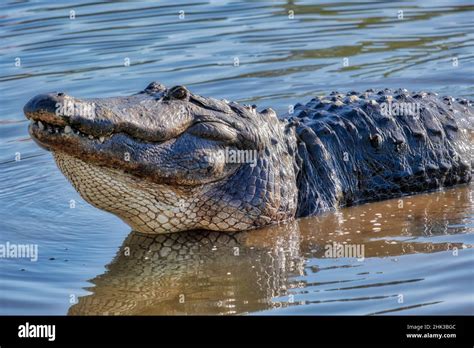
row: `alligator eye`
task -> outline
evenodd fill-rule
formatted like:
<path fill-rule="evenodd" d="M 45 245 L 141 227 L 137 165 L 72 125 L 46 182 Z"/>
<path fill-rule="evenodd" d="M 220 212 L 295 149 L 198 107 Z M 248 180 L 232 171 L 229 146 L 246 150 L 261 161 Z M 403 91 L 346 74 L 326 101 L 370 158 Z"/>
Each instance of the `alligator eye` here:
<path fill-rule="evenodd" d="M 182 100 L 187 98 L 189 92 L 188 91 L 185 86 L 175 86 L 169 90 L 167 96 L 170 98 Z"/>

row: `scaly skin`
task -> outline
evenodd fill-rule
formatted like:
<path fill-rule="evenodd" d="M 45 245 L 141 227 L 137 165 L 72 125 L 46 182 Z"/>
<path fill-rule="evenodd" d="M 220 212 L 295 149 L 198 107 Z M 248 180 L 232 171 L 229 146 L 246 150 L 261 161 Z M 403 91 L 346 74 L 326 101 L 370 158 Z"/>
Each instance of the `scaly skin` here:
<path fill-rule="evenodd" d="M 374 307 L 363 305 L 365 301 L 383 301 L 394 296 L 392 290 L 382 286 L 377 297 L 373 289 L 383 284 L 397 286 L 393 280 L 410 283 L 421 279 L 412 275 L 398 279 L 392 274 L 388 276 L 381 274 L 369 274 L 372 266 L 381 262 L 392 262 L 402 255 L 441 252 L 449 254 L 448 250 L 467 248 L 461 241 L 456 242 L 445 235 L 462 233 L 470 229 L 468 225 L 448 226 L 440 222 L 443 212 L 450 216 L 466 216 L 474 212 L 470 196 L 470 188 L 466 187 L 441 194 L 435 193 L 404 198 L 404 207 L 398 207 L 398 200 L 374 203 L 370 206 L 359 206 L 337 212 L 252 231 L 223 233 L 210 231 L 189 231 L 170 234 L 148 235 L 130 232 L 105 272 L 88 281 L 93 285 L 86 290 L 90 291 L 68 310 L 69 315 L 192 315 L 245 313 L 285 306 L 289 294 L 294 294 L 295 306 L 301 299 L 298 295 L 311 291 L 322 305 L 335 302 L 333 294 L 338 293 L 336 303 L 354 303 L 354 291 L 356 291 L 362 313 L 371 315 Z M 364 246 L 363 254 L 365 261 L 356 261 L 355 257 L 334 263 L 327 259 L 327 246 L 334 243 L 351 246 Z M 374 234 L 373 218 L 379 221 L 383 228 Z M 469 256 L 460 254 L 458 263 L 463 264 Z M 446 236 L 442 238 L 423 238 L 427 236 Z M 348 272 L 338 273 L 348 266 Z M 403 227 L 396 222 L 404 221 Z M 390 222 L 383 222 L 389 216 Z"/>
<path fill-rule="evenodd" d="M 169 89 L 158 83 L 152 83 L 143 92 L 127 97 L 81 100 L 59 93 L 37 95 L 24 106 L 25 115 L 31 120 L 30 134 L 39 145 L 51 151 L 59 167 L 83 198 L 95 206 L 119 216 L 135 230 L 144 233 L 166 233 L 197 229 L 221 231 L 242 231 L 311 215 L 343 206 L 389 198 L 469 182 L 471 178 L 472 150 L 468 131 L 472 131 L 473 105 L 466 100 L 439 97 L 433 94 L 411 94 L 403 90 L 340 94 L 333 92 L 330 96 L 314 99 L 305 105 L 296 104 L 293 114 L 279 118 L 271 108 L 258 112 L 254 107 L 198 96 L 180 86 Z M 388 115 L 382 112 L 381 104 L 389 100 L 419 104 L 420 117 Z M 227 152 L 256 153 L 255 161 L 237 162 L 220 155 Z"/>
<path fill-rule="evenodd" d="M 401 196 L 469 182 L 472 175 L 472 148 L 471 135 L 474 129 L 474 108 L 469 100 L 457 100 L 447 97 L 441 98 L 431 93 L 409 93 L 405 90 L 392 91 L 386 90 L 375 92 L 370 90 L 361 94 L 353 92 L 343 95 L 333 92 L 329 97 L 315 98 L 305 105 L 295 105 L 295 116 L 290 123 L 295 125 L 298 142 L 297 169 L 298 197 L 298 216 L 309 216 L 334 207 L 351 205 Z M 418 116 L 393 116 L 382 113 L 381 107 L 389 102 L 419 104 L 420 111 Z"/>

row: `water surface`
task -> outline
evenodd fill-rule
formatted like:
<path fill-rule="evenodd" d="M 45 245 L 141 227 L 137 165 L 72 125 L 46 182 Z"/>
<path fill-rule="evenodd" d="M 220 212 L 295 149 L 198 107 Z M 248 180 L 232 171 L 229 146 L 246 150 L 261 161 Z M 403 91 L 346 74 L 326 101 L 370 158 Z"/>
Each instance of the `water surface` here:
<path fill-rule="evenodd" d="M 78 97 L 91 97 L 133 94 L 155 79 L 169 86 L 182 84 L 199 94 L 256 104 L 260 108 L 271 107 L 283 114 L 290 105 L 333 90 L 345 91 L 389 87 L 431 91 L 474 99 L 474 7 L 470 1 L 391 2 L 373 1 L 364 2 L 262 1 L 143 2 L 127 1 L 90 2 L 66 1 L 5 1 L 0 6 L 0 243 L 38 244 L 40 258 L 35 262 L 25 259 L 0 259 L 0 314 L 225 314 L 246 313 L 269 314 L 473 314 L 474 214 L 473 185 L 395 200 L 369 204 L 262 230 L 228 235 L 191 232 L 153 239 L 133 233 L 118 218 L 94 208 L 83 201 L 57 169 L 50 154 L 37 147 L 29 137 L 21 108 L 32 95 L 51 91 L 62 91 Z M 334 243 L 364 248 L 364 257 L 328 257 L 325 252 Z"/>

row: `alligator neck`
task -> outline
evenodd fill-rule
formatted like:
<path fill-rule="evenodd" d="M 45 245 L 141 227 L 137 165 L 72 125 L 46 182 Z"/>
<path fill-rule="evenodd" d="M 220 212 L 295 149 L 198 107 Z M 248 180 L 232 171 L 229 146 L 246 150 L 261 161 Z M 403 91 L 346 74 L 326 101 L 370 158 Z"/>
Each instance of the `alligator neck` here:
<path fill-rule="evenodd" d="M 311 128 L 298 121 L 294 122 L 290 121 L 287 127 L 294 127 L 294 132 L 296 148 L 295 155 L 295 168 L 296 182 L 298 190 L 298 209 L 295 217 L 300 217 L 312 215 L 316 212 L 322 212 L 327 211 L 341 204 L 344 199 L 344 195 L 341 188 L 341 181 L 345 180 L 340 176 L 345 171 L 338 171 L 340 164 L 334 154 L 335 149 L 330 147 L 321 140 L 314 132 Z"/>

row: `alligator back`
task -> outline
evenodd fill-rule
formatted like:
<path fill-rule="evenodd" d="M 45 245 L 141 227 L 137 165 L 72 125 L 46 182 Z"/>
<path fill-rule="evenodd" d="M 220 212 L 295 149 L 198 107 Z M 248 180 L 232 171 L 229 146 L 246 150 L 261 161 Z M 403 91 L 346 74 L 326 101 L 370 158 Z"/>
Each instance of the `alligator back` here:
<path fill-rule="evenodd" d="M 307 105 L 295 104 L 293 115 L 289 115 L 290 125 L 295 126 L 298 143 L 298 152 L 296 162 L 298 176 L 297 180 L 299 192 L 297 216 L 308 216 L 334 207 L 385 199 L 467 182 L 471 181 L 473 120 L 474 109 L 470 100 L 438 96 L 432 93 L 420 93 L 412 94 L 405 90 L 399 90 L 394 93 L 387 89 L 379 92 L 369 90 L 364 93 L 351 92 L 344 95 L 334 92 L 330 96 L 314 98 Z"/>

